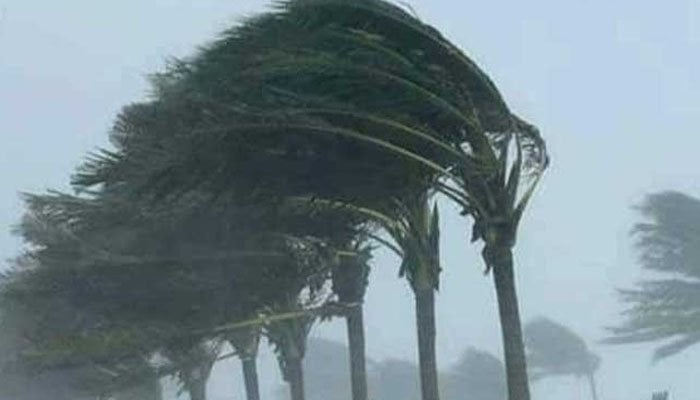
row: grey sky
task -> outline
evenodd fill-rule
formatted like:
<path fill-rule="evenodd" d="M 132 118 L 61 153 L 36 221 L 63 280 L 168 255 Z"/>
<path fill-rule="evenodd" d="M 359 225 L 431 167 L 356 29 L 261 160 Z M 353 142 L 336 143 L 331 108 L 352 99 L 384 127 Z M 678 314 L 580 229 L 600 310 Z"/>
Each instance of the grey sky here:
<path fill-rule="evenodd" d="M 565 323 L 593 342 L 605 336 L 604 327 L 615 323 L 619 306 L 612 292 L 641 278 L 627 234 L 636 217 L 630 207 L 646 193 L 671 187 L 700 197 L 700 174 L 697 167 L 700 118 L 700 0 L 651 1 L 551 0 L 470 2 L 439 0 L 417 0 L 410 2 L 420 17 L 435 25 L 470 54 L 493 77 L 513 109 L 540 127 L 554 160 L 524 222 L 517 250 L 518 278 L 524 317 L 543 314 Z M 161 69 L 167 56 L 184 56 L 241 16 L 262 8 L 267 2 L 259 0 L 215 1 L 122 0 L 118 2 L 14 0 L 0 0 L 5 15 L 0 22 L 0 257 L 5 259 L 17 254 L 19 244 L 6 229 L 18 220 L 21 209 L 16 192 L 67 187 L 69 173 L 86 152 L 106 144 L 106 133 L 120 105 L 143 98 L 146 88 L 145 74 Z M 448 366 L 469 344 L 500 353 L 500 341 L 491 282 L 483 273 L 477 248 L 467 244 L 466 223 L 446 208 L 443 226 L 445 272 L 438 305 L 438 345 L 441 365 Z M 655 367 L 649 366 L 650 346 L 594 347 L 604 356 L 599 385 L 603 399 L 647 399 L 651 390 L 669 388 L 678 400 L 694 396 L 695 376 L 700 365 L 700 349 L 692 349 Z M 367 303 L 368 349 L 373 358 L 394 357 L 416 360 L 412 297 L 405 283 L 396 278 L 397 261 L 384 253 L 377 259 Z M 585 385 L 575 386 L 563 379 L 535 384 L 536 399 L 585 398 Z M 223 399 L 232 385 L 227 368 L 216 369 L 212 393 Z M 315 334 L 343 340 L 344 329 L 337 323 L 316 328 Z"/>

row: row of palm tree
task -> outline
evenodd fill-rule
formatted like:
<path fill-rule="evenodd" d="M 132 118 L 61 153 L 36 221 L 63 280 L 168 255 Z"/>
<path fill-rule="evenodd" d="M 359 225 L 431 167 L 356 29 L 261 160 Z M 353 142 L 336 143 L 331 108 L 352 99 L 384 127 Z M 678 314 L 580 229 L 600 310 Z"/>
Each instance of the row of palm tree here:
<path fill-rule="evenodd" d="M 545 317 L 537 317 L 527 322 L 524 329 L 531 382 L 562 377 L 584 378 L 591 386 L 591 399 L 596 400 L 595 375 L 600 364 L 600 358 L 590 350 L 582 338 L 566 326 Z M 503 400 L 507 398 L 507 389 L 504 364 L 498 357 L 487 351 L 469 346 L 449 369 L 440 371 L 440 392 L 443 399 L 455 400 L 467 397 L 482 400 Z M 308 344 L 309 350 L 304 362 L 305 381 L 308 386 L 308 400 L 349 400 L 347 349 L 343 344 L 319 338 L 311 338 Z M 416 378 L 420 375 L 418 365 L 404 360 L 389 359 L 380 361 L 369 360 L 369 382 L 371 398 L 388 399 L 400 398 L 409 400 L 420 398 L 420 387 Z M 281 391 L 278 396 L 280 400 L 289 398 Z"/>
<path fill-rule="evenodd" d="M 249 399 L 259 399 L 254 360 L 261 333 L 275 345 L 292 400 L 304 399 L 302 364 L 308 330 L 317 318 L 340 313 L 347 319 L 353 400 L 368 400 L 361 304 L 367 281 L 369 250 L 375 244 L 385 245 L 401 257 L 400 274 L 408 279 L 415 296 L 422 400 L 439 399 L 435 333 L 435 294 L 439 286 L 439 214 L 434 198 L 439 195 L 456 203 L 473 222 L 472 241 L 482 241 L 486 272 L 492 272 L 498 298 L 509 400 L 529 400 L 528 373 L 514 277 L 513 249 L 520 221 L 549 159 L 537 129 L 512 113 L 489 78 L 461 50 L 432 28 L 401 8 L 380 0 L 290 0 L 229 30 L 190 59 L 179 61 L 153 79 L 153 92 L 150 100 L 124 107 L 110 136 L 115 149 L 93 153 L 72 178 L 77 195 L 53 194 L 29 197 L 27 218 L 19 230 L 29 247 L 5 282 L 4 303 L 24 302 L 30 311 L 24 318 L 38 336 L 21 358 L 38 364 L 91 363 L 103 368 L 122 369 L 121 360 L 136 356 L 163 371 L 175 371 L 193 399 L 203 399 L 206 379 L 222 342 L 229 342 L 242 359 Z M 72 338 L 61 352 L 41 326 L 46 299 L 65 302 L 77 311 L 64 333 Z M 101 346 L 84 345 L 97 339 Z"/>

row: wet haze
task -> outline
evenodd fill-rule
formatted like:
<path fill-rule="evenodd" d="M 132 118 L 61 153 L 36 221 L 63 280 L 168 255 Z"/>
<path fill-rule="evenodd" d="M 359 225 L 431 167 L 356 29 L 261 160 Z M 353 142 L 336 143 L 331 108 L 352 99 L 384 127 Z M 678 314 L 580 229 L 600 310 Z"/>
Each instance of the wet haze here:
<path fill-rule="evenodd" d="M 693 397 L 700 350 L 694 347 L 653 367 L 650 363 L 652 345 L 613 347 L 596 343 L 606 335 L 605 327 L 617 323 L 620 307 L 613 290 L 631 285 L 642 277 L 628 233 L 637 216 L 631 207 L 650 192 L 672 188 L 699 197 L 700 183 L 697 165 L 700 118 L 700 0 L 676 0 L 672 2 L 581 0 L 553 0 L 469 2 L 438 0 L 411 0 L 415 12 L 465 50 L 494 79 L 513 110 L 540 127 L 554 160 L 523 223 L 516 261 L 523 319 L 542 314 L 562 322 L 583 335 L 604 360 L 599 374 L 601 399 L 647 399 L 653 390 L 670 389 L 673 398 L 689 399 Z M 0 258 L 16 256 L 21 243 L 9 234 L 9 227 L 21 217 L 20 191 L 40 191 L 50 188 L 68 189 L 68 175 L 87 152 L 105 144 L 112 118 L 123 104 L 143 98 L 147 92 L 146 74 L 162 69 L 168 56 L 184 56 L 242 17 L 263 9 L 268 2 L 260 0 L 198 1 L 124 0 L 119 2 L 0 0 L 0 188 Z M 443 227 L 443 281 L 438 300 L 438 355 L 441 366 L 448 367 L 468 345 L 500 353 L 500 340 L 492 282 L 484 275 L 478 248 L 469 245 L 466 222 L 446 206 Z M 391 357 L 417 360 L 412 297 L 405 282 L 397 278 L 398 261 L 383 251 L 376 257 L 366 309 L 368 355 L 374 359 Z M 562 377 L 533 384 L 534 397 L 541 400 L 585 398 L 587 387 Z M 217 366 L 210 382 L 211 399 L 229 398 L 234 387 L 242 394 L 238 370 L 227 362 Z M 267 350 L 261 365 L 262 385 L 272 391 L 280 378 Z M 341 321 L 317 326 L 313 335 L 346 341 Z"/>

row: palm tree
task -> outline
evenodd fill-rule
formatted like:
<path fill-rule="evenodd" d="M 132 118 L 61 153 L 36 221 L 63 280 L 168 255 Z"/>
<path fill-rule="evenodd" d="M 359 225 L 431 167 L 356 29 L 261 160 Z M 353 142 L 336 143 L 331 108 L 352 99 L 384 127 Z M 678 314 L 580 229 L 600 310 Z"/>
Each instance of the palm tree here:
<path fill-rule="evenodd" d="M 683 193 L 669 191 L 648 195 L 637 209 L 645 220 L 636 224 L 632 231 L 639 254 L 639 262 L 642 268 L 656 273 L 658 277 L 642 281 L 635 289 L 619 290 L 619 296 L 628 307 L 623 323 L 611 330 L 614 336 L 607 341 L 611 343 L 664 342 L 654 351 L 654 361 L 677 354 L 700 341 L 700 325 L 695 317 L 700 309 L 700 207 L 700 200 Z"/>
<path fill-rule="evenodd" d="M 435 338 L 435 293 L 439 287 L 439 214 L 437 204 L 431 208 L 427 192 L 414 197 L 405 196 L 401 201 L 392 202 L 393 210 L 378 211 L 350 205 L 341 208 L 367 216 L 389 236 L 389 241 L 379 235 L 369 233 L 370 237 L 386 246 L 402 259 L 398 274 L 407 279 L 414 293 L 416 307 L 415 307 L 422 398 L 438 400 L 439 390 Z M 360 276 L 356 276 L 356 285 L 363 284 Z"/>
<path fill-rule="evenodd" d="M 303 359 L 306 351 L 306 342 L 312 326 L 316 318 L 310 314 L 299 318 L 290 319 L 270 324 L 266 328 L 266 335 L 275 348 L 282 375 L 289 386 L 291 400 L 305 400 Z M 300 302 L 299 297 L 290 297 L 287 304 L 282 304 L 277 310 L 284 312 L 292 312 L 303 310 L 307 306 Z"/>
<path fill-rule="evenodd" d="M 340 136 L 353 139 L 356 143 L 371 144 L 403 161 L 404 172 L 419 167 L 440 177 L 436 184 L 440 191 L 462 206 L 475 221 L 474 238 L 485 243 L 483 254 L 489 271 L 493 270 L 499 305 L 510 394 L 511 399 L 529 399 L 525 357 L 514 279 L 512 252 L 519 223 L 548 160 L 544 143 L 534 127 L 511 114 L 492 83 L 471 61 L 433 29 L 395 7 L 380 1 L 307 0 L 285 2 L 279 15 L 263 16 L 218 42 L 192 68 L 211 77 L 227 63 L 241 62 L 236 69 L 246 73 L 227 76 L 228 86 L 212 80 L 218 87 L 205 91 L 210 107 L 223 103 L 233 95 L 244 105 L 254 105 L 256 110 L 275 109 L 274 113 L 263 113 L 268 120 L 275 115 L 284 117 L 271 127 L 284 127 L 285 132 L 301 131 L 307 136 Z M 222 58 L 223 53 L 241 55 L 240 59 Z M 243 129 L 261 129 L 260 125 L 252 124 Z M 274 51 L 265 54 L 259 50 L 273 47 Z M 261 91 L 269 96 L 256 97 Z M 197 175 L 197 179 L 215 180 Z"/>
<path fill-rule="evenodd" d="M 600 357 L 590 351 L 584 340 L 568 328 L 547 318 L 539 317 L 529 322 L 525 328 L 526 345 L 528 350 L 528 361 L 530 365 L 532 379 L 538 379 L 550 376 L 567 376 L 584 377 L 588 380 L 593 400 L 598 398 L 595 380 L 595 373 L 600 365 Z"/>
<path fill-rule="evenodd" d="M 369 261 L 371 257 L 371 248 L 363 245 L 361 241 L 351 245 L 351 250 L 359 255 L 352 257 L 340 257 L 331 270 L 332 288 L 340 303 L 348 306 L 345 316 L 347 328 L 348 346 L 352 396 L 352 400 L 368 400 L 365 340 L 363 302 L 370 272 Z"/>
<path fill-rule="evenodd" d="M 407 278 L 414 293 L 417 331 L 421 387 L 422 399 L 427 400 L 439 400 L 439 391 L 435 336 L 435 293 L 439 286 L 439 215 L 437 205 L 431 210 L 426 196 L 420 196 L 417 203 L 412 204 L 406 211 L 405 219 L 399 221 L 403 222 L 386 228 L 398 246 L 393 249 L 403 258 L 399 274 Z"/>
<path fill-rule="evenodd" d="M 230 344 L 235 350 L 239 356 L 243 373 L 246 396 L 247 400 L 260 400 L 260 394 L 257 369 L 257 354 L 261 332 L 259 326 L 252 326 L 236 330 L 232 332 L 228 335 Z"/>

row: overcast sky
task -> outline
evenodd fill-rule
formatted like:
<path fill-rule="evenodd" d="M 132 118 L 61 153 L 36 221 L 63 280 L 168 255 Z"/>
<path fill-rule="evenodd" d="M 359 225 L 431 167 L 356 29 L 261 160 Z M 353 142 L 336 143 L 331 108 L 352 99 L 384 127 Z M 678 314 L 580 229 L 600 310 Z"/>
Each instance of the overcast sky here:
<path fill-rule="evenodd" d="M 554 159 L 522 226 L 516 256 L 521 305 L 524 318 L 542 314 L 559 320 L 585 336 L 603 358 L 600 380 L 601 399 L 648 399 L 652 390 L 671 389 L 673 399 L 692 399 L 700 363 L 700 349 L 692 349 L 655 366 L 650 366 L 650 346 L 609 347 L 595 344 L 606 335 L 604 328 L 616 322 L 620 308 L 614 295 L 615 288 L 628 287 L 643 276 L 635 262 L 628 233 L 637 216 L 631 208 L 648 192 L 673 188 L 700 197 L 698 159 L 700 116 L 700 0 L 649 1 L 629 0 L 550 0 L 469 2 L 453 0 L 415 0 L 410 2 L 420 17 L 437 27 L 475 59 L 493 78 L 514 110 L 539 127 Z M 185 56 L 241 17 L 264 8 L 266 0 L 137 1 L 99 2 L 91 0 L 0 0 L 0 193 L 0 259 L 16 256 L 20 243 L 8 233 L 21 214 L 19 191 L 37 192 L 50 188 L 67 189 L 70 172 L 86 153 L 106 144 L 107 130 L 121 105 L 144 98 L 147 74 L 161 69 L 168 56 Z M 468 244 L 467 223 L 446 205 L 443 221 L 443 282 L 438 301 L 438 353 L 440 364 L 447 368 L 468 345 L 501 353 L 492 282 L 483 272 L 477 248 Z M 367 338 L 370 357 L 416 359 L 412 296 L 405 283 L 397 278 L 397 261 L 383 253 L 377 257 L 367 301 Z M 587 398 L 586 386 L 562 379 L 537 383 L 533 389 L 536 400 Z M 238 378 L 224 365 L 216 370 L 210 386 L 213 400 L 231 398 L 231 390 L 241 391 Z M 315 328 L 314 335 L 344 339 L 343 325 L 336 323 Z M 278 378 L 270 363 L 265 361 L 264 382 Z"/>

